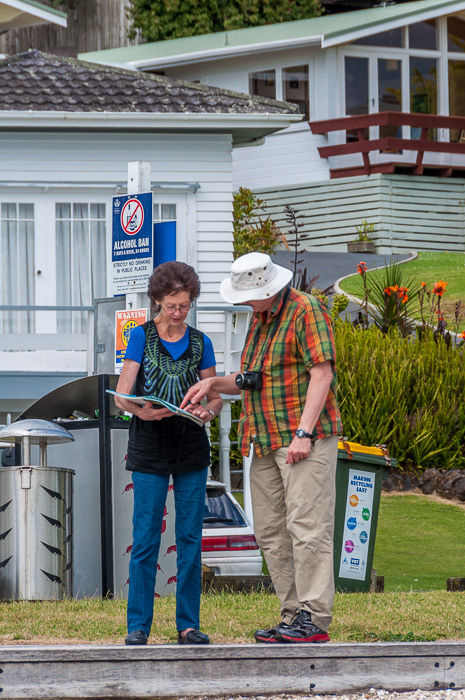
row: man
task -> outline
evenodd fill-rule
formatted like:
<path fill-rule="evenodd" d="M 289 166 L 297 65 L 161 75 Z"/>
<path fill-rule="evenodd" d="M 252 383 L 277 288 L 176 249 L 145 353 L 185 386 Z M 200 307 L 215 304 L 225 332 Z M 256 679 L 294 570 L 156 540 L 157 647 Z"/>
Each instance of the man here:
<path fill-rule="evenodd" d="M 274 628 L 255 631 L 255 640 L 264 643 L 288 642 L 293 643 L 327 642 L 334 594 L 333 561 L 333 539 L 337 443 L 341 428 L 336 395 L 335 350 L 330 317 L 318 299 L 289 287 L 292 272 L 272 262 L 270 256 L 260 253 L 248 253 L 233 262 L 229 278 L 221 282 L 220 295 L 229 303 L 250 305 L 254 311 L 247 334 L 241 360 L 243 374 L 207 378 L 190 388 L 182 405 L 188 407 L 188 402 L 197 403 L 212 389 L 225 394 L 237 394 L 237 386 L 242 384 L 243 411 L 239 425 L 238 438 L 242 454 L 247 455 L 252 442 L 254 451 L 251 469 L 251 486 L 256 540 L 264 553 L 281 606 L 281 620 Z"/>

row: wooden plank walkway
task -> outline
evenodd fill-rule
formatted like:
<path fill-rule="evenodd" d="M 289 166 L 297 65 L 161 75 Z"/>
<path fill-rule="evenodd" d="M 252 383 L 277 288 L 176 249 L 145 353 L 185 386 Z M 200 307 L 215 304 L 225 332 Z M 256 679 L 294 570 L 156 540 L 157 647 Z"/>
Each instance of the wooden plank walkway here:
<path fill-rule="evenodd" d="M 440 642 L 436 643 L 374 643 L 310 645 L 216 645 L 197 647 L 180 647 L 176 645 L 151 645 L 144 647 L 82 645 L 66 646 L 0 646 L 0 699 L 47 698 L 57 700 L 75 698 L 123 698 L 127 700 L 199 695 L 208 696 L 279 693 L 340 693 L 363 690 L 371 687 L 395 690 L 465 688 L 465 642 Z"/>

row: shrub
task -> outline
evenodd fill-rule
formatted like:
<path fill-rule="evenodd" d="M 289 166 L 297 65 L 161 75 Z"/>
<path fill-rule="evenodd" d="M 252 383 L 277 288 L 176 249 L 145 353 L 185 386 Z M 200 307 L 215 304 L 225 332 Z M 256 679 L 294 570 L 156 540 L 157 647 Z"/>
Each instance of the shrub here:
<path fill-rule="evenodd" d="M 256 251 L 272 255 L 276 246 L 281 242 L 285 242 L 284 237 L 270 216 L 264 216 L 266 209 L 263 201 L 254 195 L 250 189 L 240 187 L 238 192 L 233 195 L 233 224 L 234 246 L 234 259 L 247 253 Z"/>
<path fill-rule="evenodd" d="M 339 399 L 345 436 L 352 440 L 366 445 L 387 444 L 391 455 L 399 460 L 400 466 L 422 469 L 435 466 L 439 468 L 465 468 L 465 390 L 464 347 L 448 346 L 442 337 L 435 337 L 432 332 L 425 333 L 420 342 L 402 337 L 392 329 L 384 334 L 374 325 L 364 331 L 338 319 L 335 330 L 338 359 Z"/>
<path fill-rule="evenodd" d="M 424 470 L 429 467 L 465 469 L 465 368 L 465 345 L 448 347 L 446 341 L 430 332 L 423 336 L 421 342 L 401 337 L 394 329 L 384 334 L 374 325 L 365 330 L 353 326 L 350 322 L 337 319 L 335 325 L 339 389 L 338 393 L 343 425 L 343 433 L 349 440 L 366 445 L 386 444 L 392 457 L 396 457 L 400 468 Z M 231 469 L 239 469 L 243 459 L 235 445 L 231 453 Z M 235 402 L 232 407 L 233 419 L 239 417 L 240 402 Z M 218 428 L 212 421 L 212 440 L 218 441 Z M 237 440 L 237 423 L 232 423 L 231 441 Z M 213 462 L 218 464 L 218 447 L 214 446 L 212 452 Z"/>
<path fill-rule="evenodd" d="M 361 225 L 356 226 L 357 233 L 357 237 L 353 240 L 358 241 L 372 241 L 375 230 L 375 223 L 368 224 L 367 220 L 362 220 Z"/>
<path fill-rule="evenodd" d="M 411 316 L 417 308 L 420 285 L 410 278 L 406 280 L 403 267 L 393 263 L 384 268 L 380 279 L 367 273 L 366 263 L 362 261 L 357 266 L 358 273 L 362 276 L 364 298 L 361 305 L 364 313 L 365 326 L 368 326 L 370 317 L 375 325 L 385 334 L 389 329 L 396 328 L 404 336 L 411 335 L 414 325 Z"/>

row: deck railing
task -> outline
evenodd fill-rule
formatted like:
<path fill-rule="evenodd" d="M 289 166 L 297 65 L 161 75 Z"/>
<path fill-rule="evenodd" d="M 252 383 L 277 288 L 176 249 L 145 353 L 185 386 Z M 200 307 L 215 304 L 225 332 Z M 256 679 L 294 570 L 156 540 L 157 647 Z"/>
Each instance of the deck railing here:
<path fill-rule="evenodd" d="M 326 134 L 336 131 L 346 131 L 346 142 L 319 147 L 318 152 L 322 158 L 355 154 L 362 154 L 363 166 L 338 167 L 330 170 L 331 178 L 345 177 L 362 174 L 387 173 L 399 170 L 409 174 L 420 175 L 426 172 L 444 177 L 449 177 L 457 173 L 465 176 L 465 156 L 462 165 L 425 164 L 423 159 L 426 152 L 441 154 L 452 154 L 465 155 L 465 117 L 456 117 L 387 111 L 371 114 L 366 114 L 319 121 L 308 122 L 313 134 Z M 405 138 L 397 136 L 383 136 L 369 139 L 370 127 L 392 127 L 402 134 L 402 127 L 409 127 L 416 130 L 418 137 Z M 379 162 L 374 163 L 370 159 L 370 152 L 377 152 L 392 156 L 403 154 L 404 151 L 417 152 L 415 162 L 401 161 Z M 439 129 L 448 131 L 441 140 L 430 139 L 433 130 Z M 449 135 L 452 130 L 458 132 L 458 140 L 453 142 Z M 347 132 L 352 133 L 356 139 L 347 141 Z"/>

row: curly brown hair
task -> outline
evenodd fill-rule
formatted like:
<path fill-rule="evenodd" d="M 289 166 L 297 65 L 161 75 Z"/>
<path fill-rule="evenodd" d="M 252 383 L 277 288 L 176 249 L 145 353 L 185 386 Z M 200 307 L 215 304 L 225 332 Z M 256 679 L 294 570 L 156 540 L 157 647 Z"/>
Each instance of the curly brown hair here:
<path fill-rule="evenodd" d="M 149 280 L 147 293 L 151 302 L 152 312 L 156 313 L 161 309 L 156 302 L 161 300 L 167 295 L 183 291 L 188 293 L 191 302 L 195 300 L 200 294 L 200 280 L 194 268 L 185 263 L 177 261 L 171 261 L 158 265 L 154 270 Z"/>

